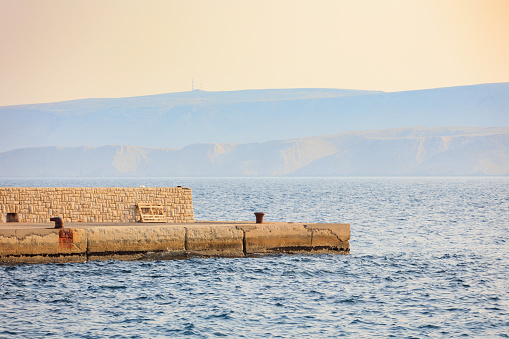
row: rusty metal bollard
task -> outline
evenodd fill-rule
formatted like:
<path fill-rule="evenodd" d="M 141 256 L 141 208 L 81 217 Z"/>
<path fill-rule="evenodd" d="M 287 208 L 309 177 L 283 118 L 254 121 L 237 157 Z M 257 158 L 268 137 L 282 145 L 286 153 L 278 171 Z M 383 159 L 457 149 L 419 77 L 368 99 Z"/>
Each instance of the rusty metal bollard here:
<path fill-rule="evenodd" d="M 265 214 L 266 213 L 258 212 L 253 213 L 255 214 L 256 218 L 256 223 L 261 223 L 259 224 L 263 223 L 263 218 Z"/>
<path fill-rule="evenodd" d="M 62 218 L 58 217 L 53 217 L 49 219 L 51 220 L 49 221 L 54 221 L 55 223 L 55 227 L 53 228 L 60 229 L 58 228 L 63 228 L 63 223 Z"/>

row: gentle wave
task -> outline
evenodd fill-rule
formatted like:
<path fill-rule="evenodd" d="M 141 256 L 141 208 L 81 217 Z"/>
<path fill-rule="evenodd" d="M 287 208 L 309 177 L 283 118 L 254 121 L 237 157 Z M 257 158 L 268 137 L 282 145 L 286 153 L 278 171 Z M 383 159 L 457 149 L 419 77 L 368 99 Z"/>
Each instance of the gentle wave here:
<path fill-rule="evenodd" d="M 253 211 L 264 211 L 268 220 L 319 222 L 349 222 L 352 228 L 351 255 L 275 255 L 257 258 L 195 258 L 184 260 L 150 261 L 96 261 L 80 263 L 0 266 L 0 338 L 66 338 L 247 337 L 435 337 L 507 337 L 509 332 L 509 267 L 508 252 L 509 178 L 319 178 L 257 179 L 135 178 L 129 179 L 76 179 L 4 180 L 3 185 L 46 186 L 187 186 L 193 189 L 196 220 L 254 220 Z"/>

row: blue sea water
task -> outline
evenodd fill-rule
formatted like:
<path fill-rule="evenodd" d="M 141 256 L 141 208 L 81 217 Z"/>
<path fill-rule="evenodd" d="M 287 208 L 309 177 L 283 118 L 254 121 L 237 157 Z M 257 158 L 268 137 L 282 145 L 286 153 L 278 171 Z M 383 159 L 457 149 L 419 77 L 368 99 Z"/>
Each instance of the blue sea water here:
<path fill-rule="evenodd" d="M 254 220 L 253 211 L 264 211 L 266 221 L 342 222 L 351 224 L 351 255 L 277 255 L 258 258 L 198 258 L 162 261 L 95 261 L 83 263 L 0 266 L 0 338 L 148 338 L 189 337 L 200 338 L 231 337 L 328 338 L 332 337 L 373 338 L 385 337 L 408 338 L 442 337 L 509 338 L 509 178 L 116 178 L 0 179 L 0 186 L 184 186 L 193 188 L 195 220 Z"/>

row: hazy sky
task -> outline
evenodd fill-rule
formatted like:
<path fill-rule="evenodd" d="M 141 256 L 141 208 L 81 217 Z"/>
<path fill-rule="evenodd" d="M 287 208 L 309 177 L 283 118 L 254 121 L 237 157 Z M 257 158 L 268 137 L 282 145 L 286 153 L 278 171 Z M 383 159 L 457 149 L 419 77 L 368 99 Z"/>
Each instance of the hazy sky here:
<path fill-rule="evenodd" d="M 241 0 L 139 0 L 43 0 L 0 0 L 0 105 L 23 104 L 95 97 L 124 97 L 191 90 L 192 78 L 196 86 L 211 91 L 270 88 L 334 88 L 394 91 L 509 81 L 509 0 Z"/>

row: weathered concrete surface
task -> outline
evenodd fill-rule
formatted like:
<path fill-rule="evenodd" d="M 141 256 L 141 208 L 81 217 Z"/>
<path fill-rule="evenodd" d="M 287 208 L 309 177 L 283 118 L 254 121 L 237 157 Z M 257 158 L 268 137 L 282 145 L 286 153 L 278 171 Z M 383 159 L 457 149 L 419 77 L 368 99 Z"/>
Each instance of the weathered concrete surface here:
<path fill-rule="evenodd" d="M 195 255 L 233 257 L 257 254 L 313 252 L 349 253 L 350 224 L 340 224 L 271 223 L 257 224 L 252 222 L 197 222 L 178 224 L 134 224 L 106 223 L 86 224 L 82 223 L 64 224 L 64 229 L 54 229 L 52 224 L 18 224 L 12 229 L 13 223 L 0 225 L 0 262 L 6 263 L 27 262 L 58 262 L 81 261 L 101 259 L 123 259 L 158 258 L 153 254 L 157 252 L 160 258 L 177 258 Z"/>
<path fill-rule="evenodd" d="M 0 230 L 0 262 L 43 262 L 82 261 L 86 260 L 87 238 L 87 231 L 82 229 L 59 229 L 37 228 L 35 229 L 12 229 Z"/>
<path fill-rule="evenodd" d="M 310 230 L 312 233 L 312 247 L 332 246 L 336 246 L 340 249 L 349 250 L 350 228 L 350 224 L 334 224 L 331 223 L 327 224 L 311 224 L 305 225 L 306 229 Z"/>
<path fill-rule="evenodd" d="M 208 226 L 204 225 L 189 225 L 187 228 L 187 238 L 186 249 L 187 251 L 203 255 L 220 256 L 241 256 L 244 254 L 243 247 L 243 242 L 244 232 L 238 229 L 234 226 L 227 225 L 225 226 L 212 225 Z"/>
<path fill-rule="evenodd" d="M 185 237 L 186 231 L 183 226 L 172 226 L 168 227 L 152 226 L 141 226 L 135 227 L 131 226 L 125 227 L 120 226 L 100 227 L 96 227 L 87 229 L 88 244 L 87 251 L 90 254 L 100 255 L 102 253 L 140 252 L 159 251 L 181 251 L 185 250 Z"/>
<path fill-rule="evenodd" d="M 259 224 L 247 227 L 239 227 L 245 231 L 245 235 L 246 253 L 264 253 L 277 251 L 277 249 L 285 247 L 301 248 L 307 248 L 311 247 L 311 232 L 300 224 L 276 223 L 278 224 Z"/>
<path fill-rule="evenodd" d="M 87 231 L 80 229 L 14 229 L 12 230 L 0 230 L 0 246 L 2 255 L 34 255 L 57 254 L 75 254 L 84 253 L 87 248 Z"/>
<path fill-rule="evenodd" d="M 241 226 L 236 226 L 245 232 L 245 253 L 249 254 L 254 253 L 295 252 L 317 251 L 328 250 L 336 250 L 340 252 L 349 253 L 350 224 L 312 224 L 290 223 L 271 223 L 269 224 L 261 224 Z"/>

